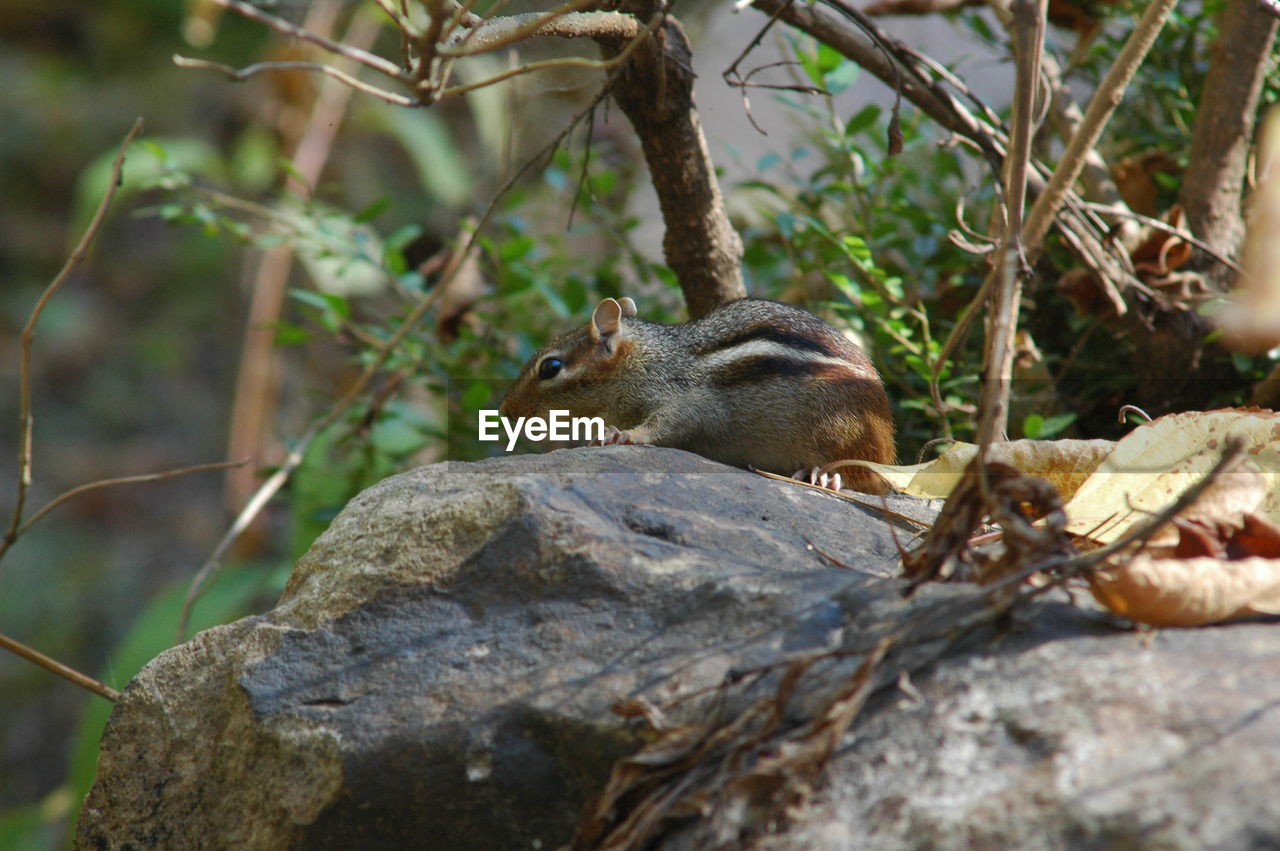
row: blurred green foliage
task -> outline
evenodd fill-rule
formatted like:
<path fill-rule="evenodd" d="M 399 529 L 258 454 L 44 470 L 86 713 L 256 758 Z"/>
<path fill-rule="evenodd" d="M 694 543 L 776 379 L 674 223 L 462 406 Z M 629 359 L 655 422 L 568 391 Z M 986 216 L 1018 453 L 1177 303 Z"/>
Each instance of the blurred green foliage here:
<path fill-rule="evenodd" d="M 289 376 L 277 429 L 294 438 L 327 409 L 357 371 L 372 361 L 420 299 L 440 283 L 438 257 L 474 237 L 476 290 L 471 306 L 446 328 L 431 318 L 392 353 L 374 390 L 310 445 L 272 521 L 277 543 L 256 561 L 229 564 L 196 607 L 196 626 L 225 622 L 269 603 L 293 563 L 357 491 L 415 463 L 442 458 L 472 460 L 496 450 L 475 440 L 476 412 L 494 406 L 522 363 L 554 333 L 582 321 L 598 298 L 633 295 L 649 320 L 677 321 L 682 307 L 670 271 L 636 247 L 641 223 L 627 209 L 644 176 L 628 150 L 607 138 L 593 140 L 589 159 L 579 137 L 550 156 L 540 174 L 509 189 L 478 233 L 472 223 L 505 180 L 503 140 L 532 123 L 491 90 L 431 111 L 406 111 L 357 97 L 325 177 L 306 201 L 279 189 L 291 172 L 281 133 L 262 118 L 276 96 L 265 81 L 236 87 L 220 77 L 157 70 L 180 45 L 181 6 L 170 2 L 38 3 L 26 0 L 21 15 L 1 22 L 0 66 L 14 83 L 0 97 L 0 193 L 12 200 L 0 217 L 0 266 L 17 284 L 0 293 L 2 327 L 17 329 L 101 196 L 119 135 L 135 113 L 145 113 L 149 135 L 131 151 L 117 207 L 86 270 L 48 307 L 37 348 L 37 475 L 42 499 L 91 477 L 173 467 L 221 455 L 243 315 L 241 265 L 252 252 L 287 246 L 299 262 L 285 313 L 273 330 Z M 970 437 L 981 353 L 979 332 L 942 364 L 939 348 L 983 278 L 985 263 L 950 239 L 950 231 L 985 231 L 993 210 L 993 182 L 985 167 L 908 107 L 902 114 L 903 151 L 888 155 L 886 110 L 872 104 L 841 116 L 832 97 L 859 80 L 858 68 L 828 48 L 793 39 L 798 75 L 831 95 L 789 100 L 805 137 L 791 152 L 758 161 L 756 178 L 734 189 L 754 206 L 741 225 L 749 292 L 808 304 L 857 336 L 883 371 L 895 401 L 904 461 L 932 437 Z M 3 566 L 0 624 L 44 650 L 120 686 L 171 642 L 186 581 L 223 529 L 224 513 L 210 479 L 70 507 L 33 531 Z M 57 847 L 93 775 L 97 741 L 109 707 L 24 664 L 0 666 L 0 688 L 14 701 L 0 708 L 0 721 L 54 740 L 33 750 L 46 769 L 19 790 L 0 787 L 0 849 Z M 1119 155 L 1152 147 L 1185 159 L 1186 134 L 1206 64 L 1213 2 L 1180 8 L 1107 139 Z M 1120 341 L 1075 315 L 1066 300 L 1046 291 L 1028 309 L 1028 324 L 1057 329 L 1038 339 L 1059 382 L 1056 409 L 1029 411 L 1014 424 L 1027 437 L 1050 437 L 1096 427 L 1089 413 L 1123 394 L 1128 378 L 1115 369 Z M 238 65 L 258 60 L 271 41 L 260 27 L 224 16 L 218 58 Z M 1113 26 L 1094 44 L 1075 73 L 1088 82 L 1103 71 L 1127 30 Z M 986 15 L 965 12 L 962 27 L 977 42 L 995 38 Z M 42 722 L 42 714 L 75 731 L 69 754 Z M 0 440 L 12 440 L 13 399 L 0 399 Z M 1271 363 L 1264 358 L 1239 361 L 1243 382 Z M 936 369 L 946 410 L 934 408 L 928 383 Z M 1049 270 L 1069 265 L 1065 254 L 1050 252 Z M 12 366 L 0 362 L 0 378 L 12 386 Z M 9 770 L 29 754 L 5 752 Z"/>

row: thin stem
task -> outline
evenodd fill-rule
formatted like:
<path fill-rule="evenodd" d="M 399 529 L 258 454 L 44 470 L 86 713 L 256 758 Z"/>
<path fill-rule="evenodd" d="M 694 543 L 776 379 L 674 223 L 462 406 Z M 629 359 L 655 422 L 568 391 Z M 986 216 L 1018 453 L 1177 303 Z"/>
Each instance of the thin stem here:
<path fill-rule="evenodd" d="M 144 122 L 138 117 L 125 137 L 112 164 L 108 186 L 88 227 L 56 276 L 44 290 L 33 309 L 21 334 L 19 374 L 19 468 L 16 503 L 8 528 L 0 545 L 0 560 L 14 543 L 19 533 L 28 492 L 31 482 L 33 422 L 30 385 L 31 349 L 34 341 L 36 326 L 44 309 L 53 296 L 83 259 L 104 220 L 108 209 L 119 187 L 127 148 L 142 131 Z"/>
<path fill-rule="evenodd" d="M 305 61 L 270 61 L 258 63 L 239 69 L 224 64 L 201 59 L 191 58 L 175 54 L 173 58 L 174 65 L 184 68 L 217 71 L 236 81 L 243 81 L 259 73 L 267 71 L 298 70 L 318 72 L 329 76 L 355 89 L 392 104 L 400 106 L 413 106 L 417 104 L 416 100 L 410 97 L 393 93 L 365 82 L 352 75 L 325 63 Z"/>
<path fill-rule="evenodd" d="M 410 38 L 416 37 L 417 34 L 412 25 L 408 20 L 407 13 L 403 13 L 395 7 L 391 0 L 374 0 L 375 4 L 382 10 L 405 37 Z"/>
<path fill-rule="evenodd" d="M 1152 0 L 1091 100 L 1078 129 L 1070 140 L 1045 189 L 1037 199 L 1028 217 L 1022 236 L 1030 261 L 1034 262 L 1042 250 L 1044 238 L 1067 193 L 1075 183 L 1109 119 L 1123 99 L 1124 91 L 1145 58 L 1177 0 Z"/>
<path fill-rule="evenodd" d="M 530 36 L 555 34 L 541 31 L 550 24 L 568 19 L 579 20 L 584 16 L 574 15 L 595 0 L 570 0 L 557 8 L 545 13 L 529 13 L 488 20 L 483 26 L 468 30 L 454 45 L 441 44 L 438 49 L 441 56 L 452 57 L 472 56 L 494 51 L 526 39 Z M 585 14 L 591 18 L 606 17 L 632 21 L 634 26 L 634 17 L 614 12 L 593 12 Z"/>
<path fill-rule="evenodd" d="M 661 21 L 663 13 L 657 13 L 648 25 L 628 43 L 624 49 L 612 58 L 596 60 L 577 57 L 573 57 L 539 61 L 507 70 L 483 80 L 442 90 L 439 95 L 441 98 L 455 96 L 477 89 L 489 86 L 513 77 L 552 68 L 580 67 L 595 70 L 607 70 L 617 66 L 626 61 L 632 53 L 653 31 Z"/>
<path fill-rule="evenodd" d="M 249 463 L 249 458 L 239 461 L 206 463 L 157 473 L 135 475 L 103 479 L 77 486 L 56 497 L 33 514 L 17 531 L 20 536 L 46 515 L 67 501 L 88 491 L 116 485 L 142 483 L 166 479 L 197 472 L 225 469 L 244 466 Z"/>
<path fill-rule="evenodd" d="M 1204 241 L 1199 239 L 1185 229 L 1176 227 L 1164 221 L 1135 212 L 1121 205 L 1109 205 L 1095 202 L 1081 201 L 1080 206 L 1088 210 L 1106 215 L 1129 218 L 1147 225 L 1155 229 L 1174 236 L 1196 247 L 1241 275 L 1246 274 L 1242 266 Z"/>
<path fill-rule="evenodd" d="M 265 481 L 248 501 L 191 582 L 182 609 L 178 631 L 178 641 L 185 640 L 192 607 L 198 598 L 206 580 L 215 573 L 228 549 L 282 487 L 301 463 L 307 450 L 316 437 L 338 420 L 349 407 L 366 389 L 396 349 L 414 329 L 460 267 L 459 262 L 449 272 L 446 278 L 422 298 L 389 339 L 383 349 L 326 415 L 312 425 L 303 435 L 274 474 Z"/>
<path fill-rule="evenodd" d="M 231 10 L 245 17 L 262 23 L 280 34 L 315 44 L 331 53 L 335 53 L 407 84 L 411 84 L 411 79 L 395 64 L 365 50 L 326 38 L 295 25 L 283 19 L 265 12 L 241 0 L 212 0 L 215 4 Z"/>
<path fill-rule="evenodd" d="M 1014 345 L 1021 289 L 1020 272 L 1023 263 L 1022 214 L 1025 198 L 1035 99 L 1038 87 L 1047 0 L 1021 0 L 1012 5 L 1016 62 L 1016 87 L 1013 105 L 1012 129 L 1005 174 L 1005 227 L 1002 246 L 989 277 L 997 283 L 993 292 L 994 308 L 981 401 L 977 440 L 980 450 L 975 463 L 982 464 L 986 448 L 1006 431 Z"/>
<path fill-rule="evenodd" d="M 55 674 L 112 702 L 116 701 L 122 696 L 120 692 L 55 660 L 48 656 L 0 632 L 0 647 L 9 651 Z"/>

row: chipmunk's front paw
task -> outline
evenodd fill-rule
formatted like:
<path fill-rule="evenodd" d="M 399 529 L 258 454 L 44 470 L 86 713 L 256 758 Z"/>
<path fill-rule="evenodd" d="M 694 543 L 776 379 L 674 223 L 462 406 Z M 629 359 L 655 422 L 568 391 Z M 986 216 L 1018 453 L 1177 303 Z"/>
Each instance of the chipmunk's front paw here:
<path fill-rule="evenodd" d="M 844 485 L 843 479 L 839 473 L 823 473 L 821 467 L 814 467 L 808 470 L 800 470 L 793 474 L 792 478 L 809 483 L 822 488 L 837 491 L 841 490 Z"/>
<path fill-rule="evenodd" d="M 606 425 L 603 438 L 598 440 L 593 439 L 589 445 L 605 446 L 610 445 L 644 445 L 646 442 L 636 430 L 621 430 Z"/>

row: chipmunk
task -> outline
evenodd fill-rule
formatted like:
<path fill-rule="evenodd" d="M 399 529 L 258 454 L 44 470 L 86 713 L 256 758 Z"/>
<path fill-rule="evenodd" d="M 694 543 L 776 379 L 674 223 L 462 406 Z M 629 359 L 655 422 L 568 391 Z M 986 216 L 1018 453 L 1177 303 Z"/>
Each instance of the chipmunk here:
<path fill-rule="evenodd" d="M 817 476 L 817 468 L 831 461 L 853 458 L 893 464 L 895 456 L 892 414 L 881 377 L 865 353 L 826 322 L 799 307 L 750 297 L 725 303 L 699 319 L 677 326 L 638 320 L 633 300 L 605 298 L 598 304 L 588 324 L 548 342 L 524 367 L 499 408 L 503 417 L 546 416 L 551 409 L 562 409 L 577 417 L 601 417 L 609 428 L 605 443 L 650 444 L 683 449 L 723 463 L 803 478 L 839 489 L 840 479 Z M 848 477 L 857 489 L 882 492 L 883 481 L 863 469 Z"/>

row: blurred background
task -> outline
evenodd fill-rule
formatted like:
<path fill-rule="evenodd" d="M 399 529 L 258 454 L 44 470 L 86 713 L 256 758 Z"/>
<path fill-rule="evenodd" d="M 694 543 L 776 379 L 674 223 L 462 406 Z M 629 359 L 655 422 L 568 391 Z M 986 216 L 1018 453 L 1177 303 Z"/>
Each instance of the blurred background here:
<path fill-rule="evenodd" d="M 301 72 L 262 74 L 239 84 L 216 72 L 175 67 L 175 53 L 240 67 L 264 60 L 315 59 L 306 49 L 202 0 L 0 0 L 0 456 L 0 516 L 8 525 L 17 486 L 20 331 L 101 201 L 118 144 L 138 116 L 146 132 L 130 149 L 119 193 L 88 255 L 44 309 L 32 349 L 33 477 L 25 516 L 68 489 L 92 481 L 249 457 L 249 466 L 85 492 L 31 527 L 0 560 L 0 631 L 120 689 L 144 662 L 173 644 L 186 587 L 242 505 L 312 421 L 324 413 L 450 262 L 470 264 L 459 285 L 388 366 L 374 393 L 313 442 L 291 483 L 236 545 L 193 613 L 192 630 L 269 608 L 296 559 L 352 494 L 387 474 L 442 457 L 476 458 L 488 450 L 474 443 L 474 410 L 494 406 L 501 385 L 552 331 L 574 324 L 601 295 L 636 294 L 646 317 L 679 319 L 680 296 L 661 260 L 661 222 L 634 138 L 621 112 L 601 106 L 554 152 L 546 148 L 588 106 L 599 88 L 599 73 L 578 68 L 531 76 L 418 111 L 394 107 Z M 795 35 L 771 34 L 747 67 L 789 58 L 798 64 L 774 69 L 775 82 L 821 82 L 829 96 L 752 92 L 751 115 L 720 77 L 766 20 L 721 4 L 691 3 L 678 10 L 694 45 L 700 113 L 732 212 L 746 239 L 749 290 L 802 301 L 847 296 L 836 312 L 881 360 L 899 399 L 905 459 L 938 430 L 939 413 L 924 411 L 916 318 L 898 306 L 925 298 L 952 311 L 975 289 L 983 270 L 946 239 L 957 198 L 966 198 L 975 223 L 990 211 L 990 180 L 905 112 L 907 150 L 892 162 L 883 154 L 888 89 Z M 0 848 L 60 848 L 91 780 L 108 703 L 12 655 L 0 652 Z M 965 11 L 961 17 L 892 19 L 885 26 L 959 72 L 978 95 L 1002 110 L 1014 73 L 984 11 Z M 311 29 L 395 58 L 398 46 L 369 3 L 284 1 L 268 8 Z M 953 425 L 962 437 L 976 351 L 956 356 Z M 831 245 L 817 224 L 875 242 L 886 262 L 865 260 L 848 242 Z M 1049 408 L 1022 431 L 1046 438 L 1090 413 L 1066 417 Z M 473 254 L 456 258 L 449 251 L 486 211 L 493 213 Z M 503 70 L 517 59 L 499 52 L 459 72 L 464 81 Z M 836 251 L 862 275 L 836 280 L 818 273 Z M 521 62 L 584 49 L 550 42 L 522 53 Z M 1096 383 L 1086 396 L 1103 407 Z M 1057 34 L 1065 53 L 1075 36 Z"/>

